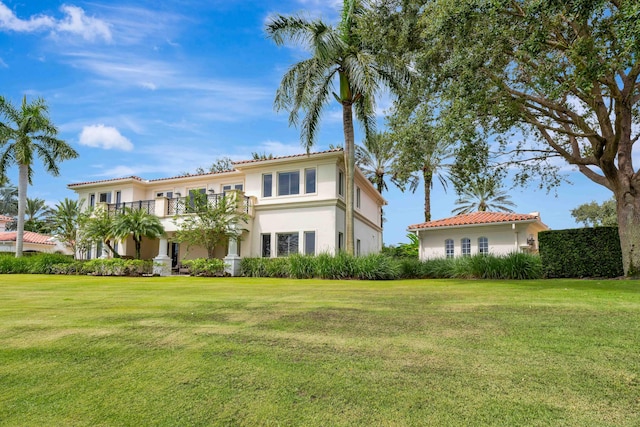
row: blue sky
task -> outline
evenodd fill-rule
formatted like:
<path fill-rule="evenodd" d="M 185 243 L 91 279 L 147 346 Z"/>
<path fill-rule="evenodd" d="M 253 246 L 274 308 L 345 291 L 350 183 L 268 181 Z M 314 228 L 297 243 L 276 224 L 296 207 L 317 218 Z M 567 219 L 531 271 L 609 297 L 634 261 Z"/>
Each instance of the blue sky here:
<path fill-rule="evenodd" d="M 0 94 L 18 105 L 23 95 L 45 98 L 50 108 L 50 116 L 60 131 L 60 135 L 80 153 L 79 159 L 61 163 L 61 177 L 53 178 L 37 167 L 29 197 L 41 197 L 51 204 L 76 194 L 66 189 L 67 183 L 134 175 L 149 178 L 172 176 L 207 166 L 219 157 L 228 156 L 235 160 L 245 159 L 254 151 L 284 155 L 302 152 L 298 130 L 288 126 L 286 113 L 273 111 L 273 98 L 284 71 L 293 63 L 306 57 L 306 52 L 296 48 L 278 48 L 265 37 L 264 25 L 270 15 L 302 12 L 335 22 L 341 1 L 304 0 L 266 1 L 229 0 L 197 1 L 45 1 L 0 1 Z M 529 188 L 510 190 L 519 214 L 540 210 L 543 222 L 555 229 L 576 227 L 569 211 L 583 202 L 608 200 L 610 193 L 567 167 L 567 176 L 574 184 L 564 184 L 555 194 L 536 189 L 535 181 Z M 384 238 L 386 244 L 406 241 L 406 226 L 423 221 L 423 192 L 403 193 L 392 187 L 385 195 L 388 201 Z M 341 111 L 337 102 L 325 112 L 316 148 L 320 150 L 342 143 Z M 436 183 L 432 195 L 432 215 L 434 219 L 450 216 L 456 197 L 452 190 L 446 192 Z M 380 129 L 384 128 L 383 113 L 391 101 L 386 97 L 378 102 Z M 9 177 L 17 184 L 17 170 L 10 170 Z M 357 130 L 356 141 L 360 141 L 363 135 Z"/>

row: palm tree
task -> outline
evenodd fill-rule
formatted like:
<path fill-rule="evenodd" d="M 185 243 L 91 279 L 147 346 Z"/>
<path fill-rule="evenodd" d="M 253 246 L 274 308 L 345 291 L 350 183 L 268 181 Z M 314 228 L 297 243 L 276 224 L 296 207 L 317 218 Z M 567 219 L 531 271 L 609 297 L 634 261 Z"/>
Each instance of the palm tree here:
<path fill-rule="evenodd" d="M 155 216 L 142 209 L 137 209 L 125 208 L 123 213 L 116 216 L 113 226 L 113 233 L 116 238 L 121 240 L 131 235 L 135 243 L 136 259 L 140 259 L 141 244 L 143 237 L 153 239 L 158 238 L 164 235 L 164 229 L 159 219 Z"/>
<path fill-rule="evenodd" d="M 408 185 L 412 192 L 416 192 L 421 176 L 423 180 L 424 192 L 424 217 L 426 222 L 431 221 L 431 192 L 434 180 L 437 176 L 445 191 L 447 187 L 447 170 L 449 166 L 446 161 L 454 156 L 454 142 L 442 136 L 442 130 L 434 121 L 431 111 L 427 105 L 421 105 L 410 116 L 400 115 L 389 118 L 389 123 L 392 130 L 391 136 L 397 141 L 399 150 L 394 167 L 397 181 L 403 186 Z"/>
<path fill-rule="evenodd" d="M 509 194 L 500 188 L 499 182 L 491 178 L 479 178 L 466 187 L 459 196 L 455 203 L 458 207 L 452 210 L 452 214 L 464 214 L 476 211 L 490 211 L 513 212 L 510 208 L 517 206 L 510 199 Z"/>
<path fill-rule="evenodd" d="M 327 106 L 331 98 L 335 98 L 342 107 L 344 142 L 344 160 L 346 167 L 346 251 L 352 255 L 354 251 L 354 186 L 355 152 L 353 114 L 355 108 L 356 119 L 361 122 L 368 137 L 375 127 L 375 96 L 383 83 L 395 89 L 401 80 L 406 80 L 406 74 L 391 66 L 378 62 L 376 56 L 363 43 L 356 33 L 357 19 L 363 11 L 362 0 L 344 0 L 341 19 L 337 28 L 318 20 L 310 20 L 301 16 L 274 16 L 266 26 L 267 35 L 279 46 L 289 42 L 302 45 L 311 53 L 311 57 L 295 64 L 286 72 L 276 93 L 275 110 L 289 110 L 289 124 L 298 126 L 300 110 L 305 114 L 301 124 L 301 139 L 308 152 L 314 144 L 322 110 Z M 337 80 L 338 92 L 332 92 Z"/>
<path fill-rule="evenodd" d="M 75 257 L 77 255 L 76 246 L 78 235 L 79 224 L 81 220 L 83 200 L 79 201 L 66 198 L 57 204 L 52 212 L 52 231 L 58 238 L 64 244 L 71 248 Z"/>
<path fill-rule="evenodd" d="M 78 153 L 64 141 L 56 138 L 58 131 L 51 121 L 48 116 L 48 108 L 44 100 L 39 98 L 29 104 L 24 96 L 20 108 L 17 108 L 3 97 L 0 97 L 0 158 L 0 176 L 5 177 L 7 169 L 12 165 L 17 165 L 19 174 L 18 185 L 18 203 L 16 249 L 16 257 L 22 257 L 25 214 L 27 195 L 27 186 L 32 183 L 33 172 L 32 167 L 35 155 L 41 158 L 47 171 L 54 176 L 59 176 L 58 162 L 78 157 Z"/>
<path fill-rule="evenodd" d="M 0 188 L 0 215 L 6 215 L 13 216 L 17 215 L 18 209 L 18 191 L 17 187 L 11 185 L 7 181 L 6 185 Z"/>
<path fill-rule="evenodd" d="M 357 165 L 369 181 L 375 186 L 379 193 L 389 189 L 386 179 L 387 176 L 391 175 L 391 181 L 397 185 L 399 185 L 394 174 L 394 163 L 397 156 L 396 143 L 387 133 L 380 133 L 372 135 L 364 140 L 364 144 L 355 146 L 355 160 Z"/>
<path fill-rule="evenodd" d="M 27 197 L 27 202 L 25 210 L 26 221 L 32 221 L 39 220 L 51 214 L 52 210 L 46 204 L 45 200 L 38 198 L 32 199 Z"/>
<path fill-rule="evenodd" d="M 115 258 L 119 257 L 111 243 L 116 238 L 115 231 L 115 223 L 114 216 L 106 209 L 102 207 L 96 207 L 90 212 L 88 212 L 86 218 L 83 218 L 81 226 L 81 238 L 89 242 L 102 242 L 107 249 L 112 253 Z"/>

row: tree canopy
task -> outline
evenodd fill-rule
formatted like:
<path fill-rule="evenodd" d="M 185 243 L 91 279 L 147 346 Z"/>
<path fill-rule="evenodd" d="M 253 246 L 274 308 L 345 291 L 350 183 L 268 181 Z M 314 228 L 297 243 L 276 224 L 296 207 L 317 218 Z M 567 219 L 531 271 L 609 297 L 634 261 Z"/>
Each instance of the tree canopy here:
<path fill-rule="evenodd" d="M 372 10 L 373 22 L 409 23 L 415 27 L 412 32 L 396 31 L 390 39 L 397 40 L 396 47 L 387 42 L 387 49 L 405 55 L 410 51 L 413 64 L 420 75 L 424 98 L 439 99 L 440 115 L 453 123 L 471 123 L 496 135 L 504 161 L 519 167 L 515 180 L 521 183 L 533 182 L 547 187 L 559 184 L 561 160 L 572 165 L 593 182 L 610 189 L 615 196 L 625 274 L 637 274 L 640 270 L 640 251 L 633 250 L 640 245 L 640 176 L 633 164 L 634 144 L 638 141 L 640 117 L 640 2 L 619 0 L 577 0 L 560 2 L 551 0 L 380 0 Z"/>
<path fill-rule="evenodd" d="M 582 204 L 571 210 L 571 215 L 577 223 L 581 223 L 586 227 L 609 226 L 617 226 L 616 203 L 613 198 L 600 204 L 594 201 Z"/>

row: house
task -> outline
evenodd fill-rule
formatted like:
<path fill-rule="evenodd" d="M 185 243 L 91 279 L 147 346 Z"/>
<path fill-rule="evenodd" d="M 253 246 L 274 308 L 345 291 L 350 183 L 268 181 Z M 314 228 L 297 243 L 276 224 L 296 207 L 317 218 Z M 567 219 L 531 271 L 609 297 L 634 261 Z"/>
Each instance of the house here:
<path fill-rule="evenodd" d="M 23 252 L 30 252 L 58 253 L 71 255 L 72 251 L 62 243 L 58 241 L 55 237 L 38 233 L 27 231 L 25 231 L 23 235 Z M 16 231 L 0 231 L 0 252 L 10 252 L 15 253 L 16 249 Z"/>
<path fill-rule="evenodd" d="M 541 221 L 539 212 L 524 214 L 494 212 L 476 212 L 412 225 L 408 227 L 408 231 L 416 234 L 420 239 L 419 256 L 421 260 L 437 258 L 451 258 L 457 256 L 468 256 L 476 254 L 483 254 L 504 255 L 514 252 L 522 251 L 535 253 L 538 249 L 538 232 L 550 229 Z"/>
<path fill-rule="evenodd" d="M 88 207 L 103 206 L 111 212 L 127 207 L 146 210 L 160 218 L 168 237 L 156 240 L 143 240 L 142 256 L 175 268 L 181 260 L 208 256 L 204 248 L 189 248 L 170 239 L 177 229 L 174 218 L 185 215 L 185 207 L 196 193 L 206 194 L 212 202 L 222 195 L 235 196 L 239 207 L 250 216 L 238 243 L 232 241 L 227 247 L 216 248 L 215 256 L 231 264 L 231 273 L 236 273 L 241 257 L 277 257 L 297 253 L 306 254 L 335 253 L 345 247 L 345 179 L 343 153 L 341 148 L 315 153 L 233 162 L 234 170 L 147 180 L 134 176 L 124 178 L 78 183 L 68 185 Z M 355 175 L 355 212 L 354 241 L 357 254 L 376 253 L 382 248 L 381 208 L 386 202 L 358 169 Z M 134 256 L 133 240 L 129 238 L 123 242 L 118 242 L 115 248 L 120 255 Z M 104 255 L 99 248 L 93 247 L 83 255 L 88 258 Z"/>

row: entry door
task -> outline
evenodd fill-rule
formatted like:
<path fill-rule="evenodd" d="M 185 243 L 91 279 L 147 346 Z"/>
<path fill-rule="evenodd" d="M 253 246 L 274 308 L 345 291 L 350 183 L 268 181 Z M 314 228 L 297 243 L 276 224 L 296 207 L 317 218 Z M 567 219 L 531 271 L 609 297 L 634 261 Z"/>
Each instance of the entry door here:
<path fill-rule="evenodd" d="M 172 268 L 173 268 L 177 267 L 178 263 L 179 251 L 179 243 L 173 242 L 171 244 L 171 250 Z"/>

